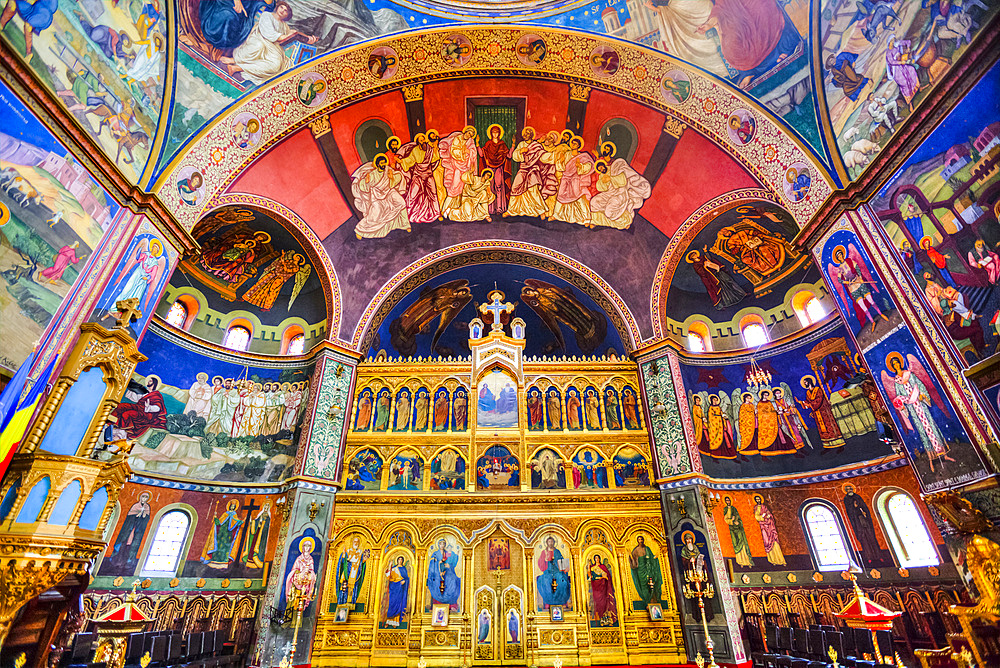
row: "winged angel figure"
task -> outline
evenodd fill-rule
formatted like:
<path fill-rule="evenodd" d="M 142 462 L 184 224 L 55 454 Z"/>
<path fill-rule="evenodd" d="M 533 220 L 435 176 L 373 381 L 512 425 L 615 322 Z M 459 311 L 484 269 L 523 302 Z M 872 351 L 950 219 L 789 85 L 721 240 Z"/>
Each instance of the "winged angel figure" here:
<path fill-rule="evenodd" d="M 437 343 L 448 326 L 458 314 L 472 299 L 472 293 L 467 279 L 457 279 L 443 284 L 435 288 L 425 287 L 415 302 L 411 305 L 398 317 L 391 322 L 389 327 L 390 341 L 393 347 L 403 355 L 411 356 L 417 351 L 416 336 L 427 329 L 434 320 L 440 317 L 440 321 L 431 341 L 431 351 L 438 352 Z"/>
<path fill-rule="evenodd" d="M 873 333 L 876 326 L 875 314 L 885 320 L 889 320 L 881 311 L 874 299 L 874 293 L 879 291 L 879 287 L 860 253 L 854 244 L 848 244 L 847 251 L 842 244 L 834 248 L 832 255 L 832 262 L 827 267 L 828 274 L 840 298 L 842 305 L 853 304 L 855 316 L 861 327 L 870 321 Z"/>
<path fill-rule="evenodd" d="M 607 321 L 604 315 L 588 308 L 571 291 L 538 279 L 526 279 L 521 292 L 521 300 L 538 315 L 555 337 L 558 348 L 566 351 L 566 343 L 560 325 L 566 325 L 574 332 L 578 346 L 586 354 L 593 353 L 606 338 Z"/>
<path fill-rule="evenodd" d="M 892 405 L 899 415 L 907 431 L 916 431 L 920 438 L 922 453 L 928 457 L 931 471 L 935 471 L 935 462 L 942 459 L 951 462 L 956 461 L 948 455 L 949 447 L 930 410 L 933 403 L 943 412 L 947 413 L 948 409 L 929 374 L 919 359 L 914 354 L 907 354 L 905 363 L 900 352 L 890 352 L 886 358 L 886 366 L 891 375 L 885 370 L 881 371 L 882 383 Z"/>
<path fill-rule="evenodd" d="M 288 305 L 289 311 L 312 272 L 312 268 L 303 255 L 292 250 L 284 250 L 280 256 L 271 263 L 252 287 L 244 293 L 242 299 L 246 302 L 266 311 L 271 309 L 288 279 L 294 277 L 293 289 Z"/>

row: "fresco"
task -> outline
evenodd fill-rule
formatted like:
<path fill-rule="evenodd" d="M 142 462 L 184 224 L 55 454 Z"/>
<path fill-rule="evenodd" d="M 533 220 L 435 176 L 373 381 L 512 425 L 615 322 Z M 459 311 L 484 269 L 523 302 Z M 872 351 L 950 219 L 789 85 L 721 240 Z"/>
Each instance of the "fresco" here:
<path fill-rule="evenodd" d="M 120 301 L 135 299 L 141 315 L 129 326 L 141 337 L 149 321 L 172 268 L 176 254 L 158 232 L 145 230 L 155 230 L 150 223 L 145 222 L 130 243 L 98 300 L 91 318 L 110 328 L 120 313 L 116 305 Z"/>
<path fill-rule="evenodd" d="M 388 0 L 374 0 L 364 5 L 329 2 L 255 0 L 240 13 L 231 8 L 202 7 L 198 0 L 180 0 L 178 11 L 181 68 L 178 73 L 178 94 L 167 155 L 228 103 L 288 70 L 340 47 L 404 30 L 455 22 L 514 21 L 589 31 L 635 42 L 673 55 L 728 80 L 764 102 L 815 146 L 821 146 L 809 76 L 809 50 L 807 46 L 809 3 L 760 0 L 722 3 L 699 3 L 684 11 L 658 0 L 647 4 L 600 0 L 588 3 L 573 3 L 565 10 L 545 13 L 506 7 L 502 11 L 480 4 L 474 9 L 451 3 L 428 2 L 419 6 Z M 390 47 L 382 47 L 370 55 L 367 68 L 374 78 L 392 78 L 401 57 Z M 552 55 L 544 40 L 528 33 L 518 44 L 518 58 L 527 66 L 537 66 Z M 589 55 L 595 76 L 613 76 L 621 66 L 621 57 L 610 44 Z"/>
<path fill-rule="evenodd" d="M 124 3 L 101 0 L 37 0 L 33 2 L 8 2 L 0 18 L 0 32 L 10 48 L 25 60 L 39 81 L 54 94 L 96 143 L 126 176 L 136 183 L 150 154 L 152 139 L 156 133 L 163 93 L 167 38 L 166 8 L 164 2 L 132 0 Z"/>
<path fill-rule="evenodd" d="M 485 490 L 496 491 L 521 490 L 521 471 L 519 461 L 506 446 L 495 445 L 489 447 L 477 462 L 477 489 L 481 491 Z"/>
<path fill-rule="evenodd" d="M 451 612 L 462 612 L 462 582 L 464 571 L 461 546 L 455 538 L 455 536 L 441 536 L 428 550 L 426 584 L 427 592 L 425 612 L 430 612 L 434 604 L 447 604 Z"/>
<path fill-rule="evenodd" d="M 153 331 L 148 334 L 141 348 L 148 360 L 139 364 L 123 400 L 112 413 L 113 422 L 105 432 L 111 437 L 135 439 L 136 443 L 129 461 L 134 469 L 187 478 L 241 482 L 276 482 L 292 474 L 302 417 L 308 403 L 311 368 L 253 368 L 207 357 L 203 351 L 188 350 Z"/>
<path fill-rule="evenodd" d="M 859 4 L 853 0 L 828 0 L 821 4 L 821 63 L 827 108 L 838 148 L 851 178 L 856 178 L 871 160 L 888 142 L 895 131 L 963 53 L 981 27 L 986 25 L 996 12 L 996 5 L 976 1 L 955 5 L 927 2 L 882 3 L 865 0 Z"/>
<path fill-rule="evenodd" d="M 479 382 L 476 419 L 477 428 L 490 428 L 495 429 L 514 428 L 518 426 L 517 388 L 515 379 L 508 373 L 498 368 L 494 368 L 483 377 Z"/>
<path fill-rule="evenodd" d="M 0 83 L 0 240 L 0 337 L 4 342 L 0 365 L 13 371 L 23 362 L 42 334 L 119 210 L 119 206 L 70 155 L 67 151 L 6 86 Z"/>
<path fill-rule="evenodd" d="M 720 546 L 727 562 L 740 571 L 768 572 L 806 571 L 815 569 L 798 510 L 806 501 L 817 499 L 831 503 L 840 514 L 850 543 L 860 566 L 869 574 L 870 569 L 896 568 L 888 537 L 877 509 L 877 496 L 890 489 L 902 490 L 914 498 L 919 498 L 919 487 L 910 467 L 901 467 L 878 473 L 853 477 L 847 480 L 794 486 L 779 489 L 726 491 L 721 502 L 713 511 L 714 520 L 720 528 Z M 928 511 L 918 502 L 926 526 L 943 557 L 941 537 Z M 727 513 L 731 518 L 740 517 L 740 523 L 727 523 Z M 834 573 L 835 580 L 840 581 L 839 575 Z"/>
<path fill-rule="evenodd" d="M 351 177 L 355 204 L 362 216 L 353 230 L 359 239 L 383 238 L 395 230 L 411 232 L 411 224 L 432 224 L 444 219 L 454 222 L 492 221 L 492 216 L 529 216 L 595 228 L 629 229 L 635 214 L 652 192 L 649 182 L 631 167 L 625 158 L 617 157 L 617 146 L 608 140 L 586 151 L 583 139 L 568 130 L 540 133 L 528 125 L 519 131 L 520 138 L 503 139 L 515 129 L 495 123 L 488 126 L 484 137 L 474 125 L 449 133 L 433 130 L 415 135 L 413 142 L 402 144 L 398 137 L 387 138 L 385 151 L 362 165 Z"/>
<path fill-rule="evenodd" d="M 551 606 L 558 605 L 567 610 L 572 610 L 571 557 L 570 550 L 562 538 L 554 534 L 545 534 L 534 547 L 535 558 L 533 564 L 536 587 L 536 602 L 538 611 L 547 611 Z"/>
<path fill-rule="evenodd" d="M 1000 67 L 995 66 L 954 109 L 881 190 L 871 203 L 899 254 L 965 360 L 971 363 L 995 353 L 1000 337 L 998 330 L 1000 258 L 996 251 L 1000 240 L 997 212 L 1000 205 L 1000 172 L 996 168 L 1000 153 Z"/>
<path fill-rule="evenodd" d="M 815 337 L 783 347 L 770 356 L 758 356 L 746 362 L 709 366 L 682 359 L 681 371 L 693 423 L 694 437 L 706 475 L 728 478 L 766 476 L 829 468 L 891 454 L 891 449 L 880 437 L 892 434 L 892 420 L 881 401 L 871 374 L 866 370 L 842 327 L 828 330 L 822 338 Z"/>
<path fill-rule="evenodd" d="M 974 478 L 982 473 L 983 465 L 939 383 L 931 374 L 929 365 L 909 329 L 900 326 L 883 334 L 879 339 L 864 350 L 864 356 L 873 379 L 887 399 L 898 436 L 903 443 L 925 491 L 929 491 Z M 851 230 L 836 230 L 814 252 L 821 258 L 830 258 L 843 247 L 861 249 L 859 238 Z M 885 285 L 867 269 L 870 280 L 855 282 L 870 292 L 865 299 L 875 294 L 887 294 Z M 858 262 L 867 262 L 867 257 L 858 252 Z M 855 294 L 860 295 L 864 290 L 857 290 Z"/>
<path fill-rule="evenodd" d="M 274 505 L 275 497 L 267 495 L 251 495 L 233 496 L 131 484 L 123 490 L 121 498 L 122 510 L 107 550 L 96 574 L 100 577 L 123 577 L 128 579 L 140 573 L 142 556 L 147 554 L 159 519 L 168 511 L 180 509 L 189 515 L 190 545 L 176 568 L 180 578 L 206 578 L 257 579 L 265 576 L 265 565 L 273 561 L 281 520 Z"/>
<path fill-rule="evenodd" d="M 293 235 L 269 215 L 249 208 L 234 206 L 217 210 L 197 225 L 193 233 L 201 246 L 199 253 L 185 258 L 171 279 L 171 290 L 182 290 L 189 287 L 195 287 L 207 301 L 207 306 L 220 315 L 237 310 L 253 314 L 266 326 L 279 326 L 290 317 L 298 317 L 310 324 L 322 323 L 326 317 L 326 303 L 318 274 L 309 253 Z"/>
<path fill-rule="evenodd" d="M 691 229 L 673 253 L 672 273 L 663 280 L 667 286 L 665 308 L 669 318 L 679 326 L 692 316 L 715 323 L 726 323 L 748 306 L 766 310 L 781 305 L 785 300 L 787 290 L 798 284 L 813 284 L 819 281 L 819 274 L 808 255 L 794 248 L 791 242 L 799 229 L 794 220 L 784 209 L 770 202 L 758 201 L 729 207 L 707 219 L 703 227 Z"/>
<path fill-rule="evenodd" d="M 468 322 L 478 316 L 477 308 L 480 299 L 486 300 L 486 285 L 504 292 L 509 300 L 518 302 L 512 316 L 525 320 L 525 356 L 558 354 L 593 355 L 612 351 L 621 356 L 625 349 L 619 334 L 608 318 L 590 296 L 561 278 L 533 267 L 488 263 L 447 271 L 401 299 L 386 315 L 371 346 L 370 355 L 381 348 L 395 356 L 466 356 L 470 354 Z M 484 415 L 491 415 L 489 424 L 502 419 L 483 407 L 483 388 L 479 387 L 479 424 L 484 425 Z M 513 414 L 503 419 L 517 425 L 516 405 Z M 502 387 L 493 388 L 494 401 Z"/>

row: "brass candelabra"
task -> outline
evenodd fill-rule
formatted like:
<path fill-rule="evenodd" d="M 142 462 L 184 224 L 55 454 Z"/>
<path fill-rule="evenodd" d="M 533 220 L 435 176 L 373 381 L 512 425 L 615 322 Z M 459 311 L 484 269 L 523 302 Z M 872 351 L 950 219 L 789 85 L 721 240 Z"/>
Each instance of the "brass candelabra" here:
<path fill-rule="evenodd" d="M 709 668 L 718 668 L 714 658 L 714 644 L 709 634 L 705 609 L 704 600 L 714 598 L 715 593 L 713 584 L 709 583 L 706 571 L 694 569 L 689 569 L 684 572 L 685 584 L 683 588 L 683 593 L 686 598 L 698 600 L 703 629 L 706 639 L 705 643 L 709 656 Z"/>

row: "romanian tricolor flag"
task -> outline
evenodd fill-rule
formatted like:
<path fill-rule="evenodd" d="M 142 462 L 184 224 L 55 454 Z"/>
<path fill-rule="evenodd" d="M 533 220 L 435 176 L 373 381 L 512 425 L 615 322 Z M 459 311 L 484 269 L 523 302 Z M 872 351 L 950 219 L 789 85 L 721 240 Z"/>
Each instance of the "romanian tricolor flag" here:
<path fill-rule="evenodd" d="M 0 410 L 10 410 L 5 407 L 9 391 L 11 397 L 10 408 L 17 404 L 16 410 L 6 416 L 6 421 L 0 432 L 0 479 L 5 474 L 10 462 L 30 424 L 31 419 L 46 387 L 58 357 L 58 354 L 49 363 L 21 402 L 16 404 L 25 383 L 25 378 L 20 375 L 23 369 L 25 377 L 33 361 L 33 357 L 22 364 L 17 373 L 0 398 Z"/>

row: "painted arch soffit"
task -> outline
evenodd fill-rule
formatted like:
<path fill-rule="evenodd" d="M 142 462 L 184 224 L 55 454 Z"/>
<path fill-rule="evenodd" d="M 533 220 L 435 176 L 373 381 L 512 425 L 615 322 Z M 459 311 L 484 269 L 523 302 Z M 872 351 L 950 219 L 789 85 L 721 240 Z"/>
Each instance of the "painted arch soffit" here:
<path fill-rule="evenodd" d="M 326 55 L 288 73 L 234 105 L 198 133 L 189 145 L 173 160 L 155 184 L 154 191 L 189 231 L 248 165 L 291 134 L 308 125 L 328 126 L 327 116 L 340 107 L 395 90 L 419 98 L 421 84 L 455 78 L 495 76 L 554 80 L 622 95 L 657 110 L 699 132 L 731 155 L 784 205 L 801 226 L 807 222 L 832 192 L 835 184 L 826 168 L 817 160 L 811 150 L 764 107 L 729 84 L 665 54 L 633 44 L 572 31 L 531 27 L 532 32 L 544 35 L 554 56 L 531 68 L 519 60 L 513 46 L 525 32 L 523 28 L 486 26 L 454 26 L 411 33 L 384 40 L 358 44 Z M 390 80 L 377 79 L 368 68 L 368 55 L 379 47 L 390 47 L 402 57 Z M 752 109 L 759 122 L 751 140 L 737 147 L 730 138 L 729 120 L 740 109 Z M 618 52 L 621 65 L 613 75 L 602 77 L 591 67 L 589 55 L 600 46 L 611 46 Z M 679 104 L 663 88 L 664 77 L 678 70 L 691 81 L 691 94 Z M 259 143 L 241 142 L 234 138 L 234 129 L 245 117 L 259 118 L 261 130 Z M 449 40 L 459 35 L 470 49 L 460 65 L 449 65 L 443 53 Z M 308 104 L 299 95 L 300 83 L 309 87 Z M 798 176 L 804 176 L 806 187 L 794 188 Z"/>

